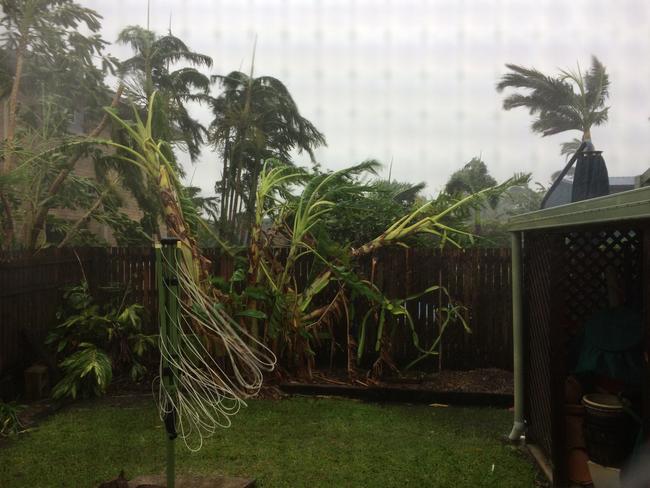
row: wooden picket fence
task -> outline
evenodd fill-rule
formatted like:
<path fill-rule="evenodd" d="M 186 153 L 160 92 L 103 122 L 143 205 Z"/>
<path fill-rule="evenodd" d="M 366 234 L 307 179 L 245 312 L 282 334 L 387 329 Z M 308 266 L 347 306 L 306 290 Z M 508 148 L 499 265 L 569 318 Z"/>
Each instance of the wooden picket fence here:
<path fill-rule="evenodd" d="M 398 248 L 381 250 L 362 263 L 362 273 L 368 277 L 372 276 L 374 282 L 388 298 L 395 299 L 416 295 L 434 285 L 440 285 L 446 290 L 453 303 L 463 307 L 463 315 L 472 333 L 467 333 L 460 322 L 450 323 L 442 337 L 438 356 L 423 361 L 418 367 L 427 370 L 438 369 L 459 370 L 492 367 L 512 370 L 512 329 L 511 270 L 510 249 L 484 249 L 478 248 L 463 250 L 447 248 L 442 250 L 428 249 L 404 249 Z M 423 348 L 428 349 L 440 334 L 441 318 L 437 312 L 450 303 L 443 291 L 435 291 L 407 302 L 407 308 L 413 320 L 415 331 Z M 403 317 L 397 321 L 391 347 L 391 354 L 399 365 L 404 365 L 421 355 L 414 345 L 410 328 Z M 367 338 L 366 352 L 371 356 L 376 342 L 376 327 L 372 327 Z"/>
<path fill-rule="evenodd" d="M 440 357 L 429 359 L 423 363 L 427 368 L 466 369 L 485 367 L 512 368 L 510 249 L 479 249 L 459 250 L 399 249 L 382 250 L 361 263 L 362 272 L 369 277 L 391 298 L 407 297 L 435 284 L 445 286 L 454 301 L 467 307 L 466 317 L 473 333 L 468 334 L 457 323 L 447 329 L 443 337 Z M 154 272 L 154 255 L 152 248 L 66 248 L 44 250 L 34 255 L 18 252 L 0 253 L 0 376 L 10 367 L 25 366 L 46 352 L 43 340 L 57 323 L 56 313 L 61 305 L 63 287 L 78 283 L 85 277 L 94 289 L 110 283 L 129 284 L 134 299 L 145 307 L 150 317 L 156 318 L 157 294 Z M 407 303 L 422 346 L 430 345 L 438 334 L 437 310 L 446 303 L 441 293 L 434 292 Z M 395 358 L 402 364 L 418 356 L 409 329 L 402 321 L 395 331 L 392 341 Z M 213 273 L 227 278 L 233 271 L 232 259 L 220 256 L 216 250 L 207 250 L 206 255 L 213 261 Z M 298 282 L 304 280 L 309 272 L 308 264 L 296 268 Z M 375 336 L 368 335 L 368 351 L 374 347 Z"/>

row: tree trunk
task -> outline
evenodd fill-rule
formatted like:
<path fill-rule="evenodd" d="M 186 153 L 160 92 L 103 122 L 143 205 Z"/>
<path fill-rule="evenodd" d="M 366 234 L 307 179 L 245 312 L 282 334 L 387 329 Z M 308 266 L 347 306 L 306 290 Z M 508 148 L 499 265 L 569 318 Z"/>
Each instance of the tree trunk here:
<path fill-rule="evenodd" d="M 17 120 L 17 112 L 18 98 L 22 75 L 24 60 L 24 55 L 27 48 L 27 36 L 23 33 L 16 52 L 16 58 L 15 73 L 9 100 L 9 106 L 8 123 L 6 131 L 6 144 L 4 165 L 3 170 L 3 174 L 8 173 L 13 168 L 14 160 L 14 143 Z"/>
<path fill-rule="evenodd" d="M 226 217 L 227 199 L 228 201 L 227 195 L 228 187 L 227 183 L 228 179 L 228 161 L 230 157 L 229 151 L 230 142 L 229 135 L 224 145 L 223 162 L 223 166 L 221 186 L 220 216 L 219 214 L 220 230 L 221 234 L 224 235 L 225 231 L 227 215 Z"/>
<path fill-rule="evenodd" d="M 0 249 L 10 249 L 13 241 L 14 232 L 13 221 L 13 216 L 10 202 L 6 195 L 3 191 L 0 191 L 0 202 L 2 202 L 4 218 L 3 216 L 2 228 L 3 232 L 2 236 L 2 240 L 0 243 Z"/>
<path fill-rule="evenodd" d="M 231 233 L 232 237 L 236 237 L 237 231 L 236 218 L 240 202 L 241 194 L 241 176 L 242 168 L 241 161 L 237 168 L 237 172 L 234 180 L 231 194 L 231 198 L 229 216 L 229 221 Z"/>
<path fill-rule="evenodd" d="M 251 181 L 247 203 L 246 210 L 248 217 L 249 222 L 253 222 L 255 214 L 256 206 L 256 196 L 258 185 L 259 176 L 261 169 L 261 162 L 259 163 L 255 161 L 252 174 L 251 175 Z"/>
<path fill-rule="evenodd" d="M 92 215 L 99 207 L 102 203 L 104 199 L 110 191 L 110 187 L 103 192 L 99 196 L 92 206 L 88 210 L 81 218 L 77 220 L 73 226 L 68 232 L 63 240 L 59 243 L 57 247 L 60 248 L 64 247 L 78 232 L 78 231 L 83 224 L 89 220 Z"/>
<path fill-rule="evenodd" d="M 4 160 L 0 174 L 7 174 L 12 170 L 15 159 L 14 151 L 15 147 L 14 143 L 17 120 L 17 114 L 18 98 L 22 76 L 24 61 L 24 57 L 27 47 L 27 36 L 23 32 L 16 53 L 16 58 L 15 73 L 9 99 L 9 110 L 5 141 Z M 3 208 L 3 232 L 2 247 L 6 248 L 10 247 L 14 237 L 14 223 L 13 214 L 9 200 L 4 191 L 0 188 L 0 198 Z"/>

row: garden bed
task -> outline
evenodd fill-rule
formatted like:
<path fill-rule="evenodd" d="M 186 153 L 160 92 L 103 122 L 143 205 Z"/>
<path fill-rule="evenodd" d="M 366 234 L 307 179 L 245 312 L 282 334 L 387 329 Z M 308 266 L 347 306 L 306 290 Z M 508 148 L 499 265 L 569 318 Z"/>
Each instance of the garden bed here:
<path fill-rule="evenodd" d="M 381 381 L 358 380 L 352 381 L 341 374 L 315 374 L 311 380 L 291 380 L 280 384 L 281 390 L 289 394 L 341 396 L 372 401 L 387 401 L 468 406 L 483 406 L 510 407 L 513 403 L 513 381 L 512 372 L 491 368 L 466 371 L 445 371 L 429 374 L 413 373 L 396 377 L 390 377 Z"/>
<path fill-rule="evenodd" d="M 465 371 L 444 371 L 428 374 L 414 373 L 388 378 L 382 383 L 398 385 L 404 388 L 409 388 L 445 392 L 460 392 L 485 393 L 507 395 L 514 395 L 513 372 L 495 368 L 487 368 Z"/>

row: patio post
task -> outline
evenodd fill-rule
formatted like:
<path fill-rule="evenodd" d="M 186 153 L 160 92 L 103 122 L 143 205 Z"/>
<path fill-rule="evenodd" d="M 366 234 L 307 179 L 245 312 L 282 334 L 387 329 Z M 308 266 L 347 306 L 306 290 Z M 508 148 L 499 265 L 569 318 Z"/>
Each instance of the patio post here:
<path fill-rule="evenodd" d="M 524 361 L 523 356 L 524 352 L 523 329 L 522 298 L 522 232 L 511 232 L 511 241 L 512 281 L 513 341 L 514 388 L 514 422 L 512 430 L 508 438 L 513 441 L 518 441 L 525 432 L 524 411 Z"/>

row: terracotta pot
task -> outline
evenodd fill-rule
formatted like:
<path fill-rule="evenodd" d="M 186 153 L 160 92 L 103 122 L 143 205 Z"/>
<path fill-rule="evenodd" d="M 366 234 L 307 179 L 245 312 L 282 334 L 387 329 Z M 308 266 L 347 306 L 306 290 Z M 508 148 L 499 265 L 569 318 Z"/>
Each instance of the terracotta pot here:
<path fill-rule="evenodd" d="M 583 430 L 585 408 L 579 404 L 565 404 L 565 411 L 566 438 L 567 456 L 567 467 L 569 480 L 576 484 L 586 485 L 591 484 L 592 481 L 589 470 L 588 465 L 589 458 L 587 454 Z"/>
<path fill-rule="evenodd" d="M 589 469 L 588 464 L 589 459 L 586 450 L 579 448 L 569 450 L 567 459 L 569 480 L 574 483 L 582 485 L 592 485 L 592 480 Z"/>

